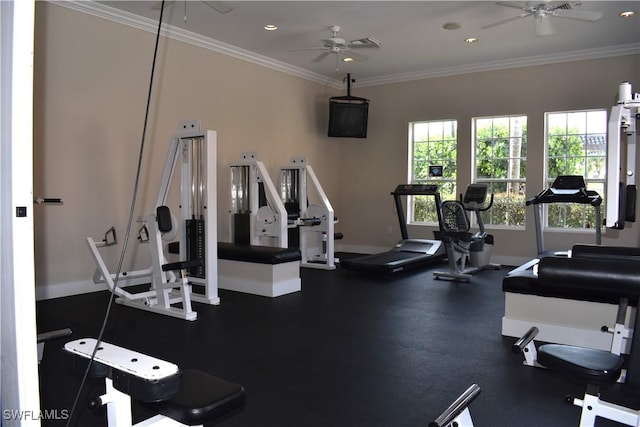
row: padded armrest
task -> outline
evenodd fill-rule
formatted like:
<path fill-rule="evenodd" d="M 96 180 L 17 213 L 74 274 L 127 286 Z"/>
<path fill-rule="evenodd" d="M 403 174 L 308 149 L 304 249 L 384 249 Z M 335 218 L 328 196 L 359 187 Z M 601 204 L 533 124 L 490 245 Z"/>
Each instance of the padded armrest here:
<path fill-rule="evenodd" d="M 553 257 L 541 258 L 538 267 L 538 277 L 541 287 L 552 286 L 558 288 L 572 289 L 578 291 L 586 290 L 592 292 L 600 292 L 608 294 L 615 294 L 621 297 L 628 297 L 637 298 L 640 294 L 640 261 L 623 259 L 567 258 Z"/>

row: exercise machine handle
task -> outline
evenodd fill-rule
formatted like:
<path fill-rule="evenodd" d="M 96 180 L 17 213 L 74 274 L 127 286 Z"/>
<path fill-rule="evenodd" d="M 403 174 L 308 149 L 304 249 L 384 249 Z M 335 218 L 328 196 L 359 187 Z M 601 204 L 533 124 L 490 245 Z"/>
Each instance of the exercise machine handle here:
<path fill-rule="evenodd" d="M 63 202 L 61 198 L 46 198 L 38 197 L 34 199 L 34 203 L 37 204 L 63 204 Z"/>
<path fill-rule="evenodd" d="M 512 349 L 513 353 L 521 353 L 534 338 L 538 335 L 539 331 L 538 327 L 533 326 L 520 338 L 513 344 Z"/>
<path fill-rule="evenodd" d="M 473 384 L 464 392 L 435 420 L 429 423 L 429 427 L 445 427 L 452 423 L 456 417 L 462 413 L 476 397 L 480 394 L 481 390 L 477 384 Z"/>

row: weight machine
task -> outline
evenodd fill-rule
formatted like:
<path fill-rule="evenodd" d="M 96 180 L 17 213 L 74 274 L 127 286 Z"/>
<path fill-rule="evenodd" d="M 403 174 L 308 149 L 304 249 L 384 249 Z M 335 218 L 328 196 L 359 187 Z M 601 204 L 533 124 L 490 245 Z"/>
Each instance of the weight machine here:
<path fill-rule="evenodd" d="M 192 310 L 191 300 L 216 305 L 220 302 L 217 289 L 217 239 L 216 184 L 216 131 L 200 131 L 200 121 L 179 122 L 178 130 L 171 141 L 155 204 L 155 212 L 142 218 L 142 225 L 139 232 L 139 241 L 150 243 L 151 266 L 146 269 L 122 273 L 117 277 L 110 273 L 98 249 L 117 245 L 115 228 L 111 227 L 100 242 L 88 236 L 87 243 L 97 265 L 96 272 L 93 279 L 95 283 L 106 283 L 110 290 L 118 295 L 117 303 L 187 320 L 196 320 L 198 314 Z M 179 220 L 175 219 L 167 206 L 172 180 L 179 164 L 180 191 Z M 163 246 L 163 241 L 172 241 L 168 245 L 169 253 L 180 254 L 184 261 L 168 263 Z M 122 289 L 121 285 L 150 283 L 149 291 L 131 292 Z M 213 171 L 209 172 L 209 165 L 213 165 Z"/>
<path fill-rule="evenodd" d="M 241 161 L 231 166 L 231 199 L 230 222 L 231 242 L 236 243 L 263 246 L 288 247 L 287 222 L 287 215 L 285 207 L 264 165 L 258 158 L 257 153 L 243 153 Z"/>
<path fill-rule="evenodd" d="M 640 93 L 632 93 L 632 88 L 630 82 L 624 82 L 619 85 L 618 103 L 612 109 L 609 119 L 608 130 L 607 156 L 608 160 L 607 172 L 608 176 L 607 183 L 607 196 L 605 226 L 609 228 L 623 229 L 626 221 L 635 222 L 636 188 L 635 182 L 636 142 L 637 137 L 636 122 L 640 115 Z M 622 166 L 626 164 L 626 170 L 623 175 Z M 627 150 L 622 150 L 625 145 Z"/>
<path fill-rule="evenodd" d="M 290 165 L 280 170 L 280 189 L 283 202 L 288 215 L 288 229 L 295 233 L 290 234 L 289 241 L 291 246 L 299 246 L 301 253 L 301 266 L 306 267 L 324 269 L 335 269 L 335 258 L 334 253 L 335 239 L 340 239 L 342 235 L 334 232 L 336 220 L 333 208 L 312 168 L 305 157 L 295 157 L 290 160 Z M 314 190 L 316 203 L 310 204 L 309 189 Z M 299 244 L 295 245 L 296 240 Z"/>

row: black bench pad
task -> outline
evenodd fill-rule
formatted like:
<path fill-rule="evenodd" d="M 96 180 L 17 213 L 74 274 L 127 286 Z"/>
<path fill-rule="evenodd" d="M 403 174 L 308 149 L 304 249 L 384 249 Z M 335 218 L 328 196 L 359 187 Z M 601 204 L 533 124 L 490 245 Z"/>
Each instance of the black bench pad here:
<path fill-rule="evenodd" d="M 244 407 L 245 401 L 245 390 L 241 385 L 226 381 L 197 370 L 183 370 L 180 391 L 169 400 L 156 404 L 158 412 L 164 415 L 187 425 L 196 425 L 208 423 L 236 412 Z"/>
<path fill-rule="evenodd" d="M 299 250 L 295 248 L 285 248 L 262 246 L 247 245 L 223 242 L 218 242 L 218 258 L 228 260 L 265 264 L 278 264 L 301 260 L 301 254 Z"/>
<path fill-rule="evenodd" d="M 620 376 L 624 358 L 607 351 L 574 346 L 553 344 L 544 344 L 538 350 L 537 355 L 537 359 L 540 364 L 550 369 L 556 370 L 564 374 L 593 385 L 610 384 L 615 383 Z"/>
<path fill-rule="evenodd" d="M 625 258 L 619 259 L 603 258 L 599 259 L 590 257 L 578 258 L 549 257 L 541 259 L 538 265 L 538 277 L 530 270 L 520 271 L 516 273 L 510 274 L 503 279 L 503 291 L 515 293 L 606 303 L 618 304 L 621 297 L 629 297 L 632 301 L 630 305 L 635 305 L 636 298 L 640 292 L 640 261 L 632 260 Z"/>

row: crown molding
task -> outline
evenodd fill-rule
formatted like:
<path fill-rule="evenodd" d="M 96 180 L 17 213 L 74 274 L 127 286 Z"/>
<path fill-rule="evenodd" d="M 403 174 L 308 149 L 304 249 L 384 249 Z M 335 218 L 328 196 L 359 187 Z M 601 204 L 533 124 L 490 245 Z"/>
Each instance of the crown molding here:
<path fill-rule="evenodd" d="M 340 81 L 297 67 L 255 53 L 190 31 L 167 24 L 161 28 L 161 35 L 170 39 L 186 43 L 229 56 L 287 74 L 338 89 L 342 86 Z M 158 22 L 154 20 L 111 7 L 104 4 L 88 0 L 79 1 L 67 0 L 47 0 L 51 3 L 79 12 L 156 34 Z"/>
<path fill-rule="evenodd" d="M 524 67 L 636 54 L 640 54 L 640 43 L 629 44 L 543 55 L 457 66 L 429 69 L 413 72 L 359 79 L 358 87 L 375 86 L 434 78 Z M 278 61 L 202 35 L 169 25 L 165 25 L 161 32 L 163 36 L 229 56 L 336 89 L 342 89 L 343 81 L 335 79 Z M 48 0 L 51 4 L 59 5 L 69 9 L 153 33 L 157 32 L 157 21 L 136 15 L 89 0 L 78 1 L 68 0 Z"/>
<path fill-rule="evenodd" d="M 633 43 L 621 45 L 551 54 L 480 63 L 461 66 L 447 67 L 436 69 L 430 69 L 414 72 L 358 79 L 358 87 L 374 86 L 418 80 L 467 74 L 481 72 L 492 71 L 550 64 L 603 58 L 636 54 L 640 54 L 640 43 Z"/>

